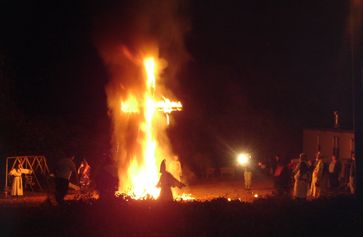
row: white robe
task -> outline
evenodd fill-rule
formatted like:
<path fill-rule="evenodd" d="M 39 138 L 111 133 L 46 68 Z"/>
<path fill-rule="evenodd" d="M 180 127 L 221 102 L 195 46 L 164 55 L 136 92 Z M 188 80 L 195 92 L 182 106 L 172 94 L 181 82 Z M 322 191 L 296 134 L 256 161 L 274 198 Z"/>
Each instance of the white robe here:
<path fill-rule="evenodd" d="M 245 187 L 246 189 L 250 189 L 251 188 L 252 178 L 252 171 L 248 170 L 245 170 L 244 173 L 244 177 Z"/>
<path fill-rule="evenodd" d="M 21 174 L 30 174 L 32 171 L 28 169 L 22 169 L 24 168 L 18 169 L 13 168 L 10 172 L 9 174 L 13 176 L 13 180 L 12 184 L 11 193 L 12 196 L 23 196 L 23 187 Z"/>
<path fill-rule="evenodd" d="M 294 176 L 295 182 L 294 181 L 293 196 L 294 198 L 305 199 L 306 199 L 308 191 L 309 185 L 309 174 L 310 173 L 306 172 L 303 174 L 301 174 L 300 166 L 302 165 L 302 162 L 300 162 L 295 169 L 294 173 L 295 172 L 296 172 Z"/>
<path fill-rule="evenodd" d="M 315 198 L 319 198 L 321 190 L 322 180 L 323 168 L 323 164 L 322 160 L 319 160 L 316 165 L 313 172 L 312 177 L 311 187 L 310 192 L 311 197 L 315 199 Z"/>

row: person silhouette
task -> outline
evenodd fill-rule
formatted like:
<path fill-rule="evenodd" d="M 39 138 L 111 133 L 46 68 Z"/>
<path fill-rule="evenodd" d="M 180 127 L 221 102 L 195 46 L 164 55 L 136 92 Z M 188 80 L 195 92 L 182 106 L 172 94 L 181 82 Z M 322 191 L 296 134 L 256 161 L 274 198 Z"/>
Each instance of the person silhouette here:
<path fill-rule="evenodd" d="M 162 201 L 173 201 L 173 196 L 171 188 L 174 187 L 182 188 L 186 186 L 186 185 L 178 180 L 170 173 L 166 170 L 166 160 L 164 159 L 161 163 L 160 168 L 160 172 L 161 174 L 157 187 L 161 188 L 160 195 L 158 199 Z"/>
<path fill-rule="evenodd" d="M 61 159 L 57 162 L 57 166 L 55 174 L 55 198 L 58 204 L 64 204 L 64 198 L 67 194 L 71 176 L 73 172 L 76 179 L 76 184 L 79 185 L 79 180 L 76 167 L 74 163 L 75 156 L 73 155 L 72 155 L 68 157 Z"/>

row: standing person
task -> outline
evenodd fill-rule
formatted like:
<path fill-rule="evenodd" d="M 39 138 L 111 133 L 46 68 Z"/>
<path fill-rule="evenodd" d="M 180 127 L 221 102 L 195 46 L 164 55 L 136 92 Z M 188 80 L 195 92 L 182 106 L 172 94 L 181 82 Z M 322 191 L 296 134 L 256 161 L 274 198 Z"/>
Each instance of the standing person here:
<path fill-rule="evenodd" d="M 286 159 L 285 161 L 281 163 L 282 168 L 278 181 L 280 189 L 278 194 L 280 195 L 289 194 L 290 192 L 291 180 L 291 171 L 289 168 L 288 164 L 286 164 Z"/>
<path fill-rule="evenodd" d="M 279 155 L 276 155 L 275 158 L 274 163 L 273 161 L 272 171 L 274 186 L 275 190 L 278 195 L 282 195 L 284 191 L 283 190 L 283 186 L 282 177 L 281 175 L 284 168 L 282 161 Z"/>
<path fill-rule="evenodd" d="M 252 177 L 252 162 L 251 155 L 246 153 L 241 153 L 243 154 L 239 154 L 237 158 L 238 163 L 242 166 L 243 170 L 244 180 L 244 185 L 246 190 L 247 190 L 251 189 Z"/>
<path fill-rule="evenodd" d="M 316 199 L 319 198 L 321 192 L 321 188 L 322 182 L 323 172 L 324 164 L 322 160 L 322 155 L 321 157 L 320 152 L 318 152 L 316 156 L 316 160 L 314 169 L 312 173 L 312 180 L 311 184 L 310 193 L 312 199 Z"/>
<path fill-rule="evenodd" d="M 294 172 L 296 168 L 297 164 L 296 159 L 291 159 L 289 163 L 287 165 L 287 170 L 288 182 L 288 186 L 287 190 L 291 195 L 291 190 L 293 189 L 295 181 L 294 178 Z"/>
<path fill-rule="evenodd" d="M 329 187 L 333 190 L 335 190 L 339 185 L 339 177 L 341 170 L 341 163 L 338 161 L 336 156 L 334 155 L 333 154 L 332 159 L 329 165 Z"/>
<path fill-rule="evenodd" d="M 273 177 L 274 175 L 274 174 L 278 165 L 280 164 L 280 157 L 277 153 L 273 159 L 272 158 L 271 164 L 270 173 Z"/>
<path fill-rule="evenodd" d="M 80 184 L 82 188 L 83 189 L 87 189 L 90 185 L 91 181 L 90 176 L 91 172 L 91 168 L 87 161 L 84 159 L 83 159 L 79 167 L 77 172 L 80 179 Z"/>
<path fill-rule="evenodd" d="M 158 183 L 157 186 L 161 188 L 159 199 L 159 200 L 164 201 L 173 201 L 173 197 L 171 187 L 175 187 L 176 186 L 180 188 L 185 187 L 185 184 L 184 184 L 175 178 L 167 171 L 166 170 L 166 160 L 164 159 L 161 163 L 160 167 L 160 171 L 161 175 Z"/>
<path fill-rule="evenodd" d="M 309 168 L 306 161 L 306 155 L 302 152 L 299 157 L 299 162 L 296 167 L 294 171 L 294 177 L 295 183 L 294 181 L 293 197 L 298 200 L 306 200 L 307 192 L 308 192 L 309 180 Z"/>
<path fill-rule="evenodd" d="M 356 162 L 355 155 L 353 152 L 352 157 L 352 159 L 349 172 L 349 181 L 348 186 L 351 194 L 355 194 L 355 185 L 356 169 Z"/>
<path fill-rule="evenodd" d="M 246 190 L 250 190 L 251 189 L 252 181 L 252 171 L 251 164 L 246 164 L 244 167 L 244 180 L 245 188 Z"/>
<path fill-rule="evenodd" d="M 30 174 L 33 172 L 29 169 L 26 169 L 22 168 L 21 162 L 16 165 L 16 168 L 14 168 L 10 171 L 9 175 L 13 176 L 13 179 L 11 191 L 11 196 L 16 197 L 23 196 L 23 189 L 22 174 Z"/>
<path fill-rule="evenodd" d="M 76 167 L 74 163 L 74 159 L 75 157 L 73 155 L 68 158 L 61 159 L 58 161 L 56 170 L 55 175 L 55 197 L 58 204 L 63 204 L 65 195 L 67 194 L 69 183 L 72 173 L 74 173 L 76 178 L 76 183 L 79 184 L 79 179 L 78 179 Z"/>

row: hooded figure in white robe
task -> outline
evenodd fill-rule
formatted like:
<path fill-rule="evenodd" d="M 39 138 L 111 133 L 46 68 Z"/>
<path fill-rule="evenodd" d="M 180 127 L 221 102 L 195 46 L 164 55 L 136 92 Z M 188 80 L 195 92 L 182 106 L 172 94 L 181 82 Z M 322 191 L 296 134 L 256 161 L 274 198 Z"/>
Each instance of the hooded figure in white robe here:
<path fill-rule="evenodd" d="M 184 184 L 178 180 L 171 174 L 167 171 L 166 170 L 166 163 L 165 158 L 161 163 L 160 167 L 160 171 L 161 175 L 158 183 L 157 186 L 161 188 L 160 195 L 158 199 L 162 201 L 173 201 L 173 196 L 171 188 L 173 187 L 177 187 L 181 188 L 185 186 L 185 184 Z"/>
<path fill-rule="evenodd" d="M 22 174 L 30 174 L 33 172 L 29 169 L 26 169 L 22 168 L 21 164 L 19 163 L 16 168 L 13 168 L 9 173 L 9 175 L 13 176 L 13 179 L 11 191 L 11 196 L 23 196 L 23 189 Z"/>
<path fill-rule="evenodd" d="M 293 197 L 296 199 L 305 200 L 307 196 L 309 186 L 310 182 L 310 177 L 309 170 L 308 166 L 306 162 L 306 155 L 304 154 L 300 154 L 300 161 L 294 171 L 294 180 L 295 178 L 293 193 Z"/>
<path fill-rule="evenodd" d="M 310 191 L 311 198 L 314 199 L 319 198 L 321 191 L 322 179 L 323 173 L 323 169 L 324 163 L 323 165 L 322 157 L 319 155 L 317 155 L 315 168 L 314 169 L 312 175 L 312 179 Z"/>

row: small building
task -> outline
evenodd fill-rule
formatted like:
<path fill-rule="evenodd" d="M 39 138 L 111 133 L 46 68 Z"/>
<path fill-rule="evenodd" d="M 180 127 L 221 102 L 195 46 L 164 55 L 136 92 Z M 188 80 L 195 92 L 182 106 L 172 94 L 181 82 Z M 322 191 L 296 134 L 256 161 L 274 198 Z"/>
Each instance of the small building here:
<path fill-rule="evenodd" d="M 320 151 L 324 161 L 327 165 L 330 161 L 333 154 L 342 162 L 342 171 L 341 176 L 346 177 L 350 162 L 350 159 L 354 150 L 354 130 L 335 128 L 330 129 L 303 129 L 303 152 L 307 155 L 308 159 L 314 159 L 316 153 Z"/>
<path fill-rule="evenodd" d="M 336 155 L 339 159 L 343 160 L 351 158 L 352 152 L 354 152 L 354 134 L 353 130 L 335 129 L 305 129 L 303 132 L 303 151 L 307 155 L 309 159 L 314 158 L 317 151 L 320 151 L 322 156 L 325 158 L 329 158 L 333 155 Z"/>

